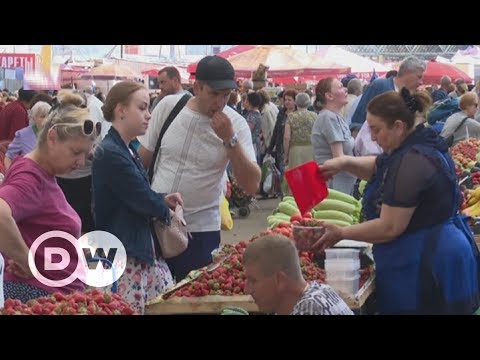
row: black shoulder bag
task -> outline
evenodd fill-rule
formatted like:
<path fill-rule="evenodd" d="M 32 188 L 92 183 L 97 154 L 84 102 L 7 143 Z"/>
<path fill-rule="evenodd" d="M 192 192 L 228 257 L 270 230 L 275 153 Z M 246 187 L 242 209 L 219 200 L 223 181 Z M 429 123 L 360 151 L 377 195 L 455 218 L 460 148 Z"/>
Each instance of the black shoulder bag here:
<path fill-rule="evenodd" d="M 149 181 L 151 182 L 153 177 L 156 159 L 161 146 L 161 142 L 164 135 L 170 125 L 175 118 L 179 113 L 183 107 L 184 107 L 191 96 L 190 94 L 185 94 L 178 102 L 173 109 L 167 118 L 161 129 L 159 136 L 151 162 L 148 171 Z"/>

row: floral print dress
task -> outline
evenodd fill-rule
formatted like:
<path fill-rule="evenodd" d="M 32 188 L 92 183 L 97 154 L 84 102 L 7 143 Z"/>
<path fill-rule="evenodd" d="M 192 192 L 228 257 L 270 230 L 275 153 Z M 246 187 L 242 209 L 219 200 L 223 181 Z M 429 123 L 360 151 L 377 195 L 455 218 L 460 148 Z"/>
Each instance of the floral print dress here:
<path fill-rule="evenodd" d="M 118 292 L 124 300 L 131 304 L 132 308 L 140 314 L 144 314 L 146 302 L 155 298 L 174 285 L 174 282 L 170 271 L 166 263 L 163 258 L 155 259 L 154 264 L 150 265 L 140 261 L 134 257 L 127 257 L 127 262 L 125 271 L 122 276 L 118 279 Z"/>

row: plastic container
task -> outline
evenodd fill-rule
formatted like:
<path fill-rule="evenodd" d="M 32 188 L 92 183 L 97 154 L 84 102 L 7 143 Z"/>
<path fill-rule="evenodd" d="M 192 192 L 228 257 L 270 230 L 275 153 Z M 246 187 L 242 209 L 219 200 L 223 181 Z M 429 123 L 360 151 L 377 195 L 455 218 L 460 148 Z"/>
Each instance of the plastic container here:
<path fill-rule="evenodd" d="M 359 255 L 361 250 L 357 249 L 335 248 L 331 248 L 329 249 L 325 249 L 326 260 L 335 259 L 360 259 Z"/>
<path fill-rule="evenodd" d="M 354 277 L 350 278 L 329 278 L 327 273 L 326 283 L 329 285 L 336 291 L 340 291 L 347 294 L 354 295 L 359 291 L 359 282 L 360 276 L 358 275 Z"/>
<path fill-rule="evenodd" d="M 353 269 L 351 270 L 342 270 L 338 271 L 326 270 L 326 278 L 329 279 L 337 280 L 350 279 L 354 278 L 360 275 L 359 269 Z"/>
<path fill-rule="evenodd" d="M 310 227 L 297 225 L 293 225 L 293 236 L 296 246 L 299 251 L 309 251 L 316 241 L 317 242 L 325 232 L 325 227 Z"/>
<path fill-rule="evenodd" d="M 330 260 L 326 259 L 325 262 L 324 267 L 326 271 L 334 272 L 353 271 L 357 271 L 357 273 L 360 269 L 360 260 L 351 259 L 343 260 L 334 260 L 330 259 Z"/>

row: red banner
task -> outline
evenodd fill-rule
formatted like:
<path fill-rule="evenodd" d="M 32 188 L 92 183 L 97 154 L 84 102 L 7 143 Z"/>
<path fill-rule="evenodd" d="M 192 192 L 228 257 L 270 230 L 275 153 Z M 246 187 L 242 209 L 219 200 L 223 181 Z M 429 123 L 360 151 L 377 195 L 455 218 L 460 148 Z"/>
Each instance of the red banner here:
<path fill-rule="evenodd" d="M 123 45 L 124 49 L 124 53 L 126 54 L 133 55 L 139 55 L 140 53 L 140 45 Z"/>
<path fill-rule="evenodd" d="M 0 68 L 15 68 L 20 67 L 24 69 L 25 73 L 29 72 L 33 72 L 35 70 L 35 66 L 36 54 L 30 54 L 8 53 L 0 53 Z"/>

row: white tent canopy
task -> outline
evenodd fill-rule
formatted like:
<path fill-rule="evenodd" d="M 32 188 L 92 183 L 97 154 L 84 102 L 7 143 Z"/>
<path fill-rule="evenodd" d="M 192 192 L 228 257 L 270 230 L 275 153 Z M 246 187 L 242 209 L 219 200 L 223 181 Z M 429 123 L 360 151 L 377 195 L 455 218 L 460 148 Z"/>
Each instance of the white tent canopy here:
<path fill-rule="evenodd" d="M 348 51 L 336 46 L 331 46 L 326 50 L 320 51 L 319 54 L 323 54 L 323 58 L 327 61 L 329 61 L 346 66 L 351 67 L 351 72 L 361 78 L 369 78 L 372 76 L 374 69 L 377 74 L 382 75 L 392 69 L 390 67 L 376 62 L 367 58 Z"/>

